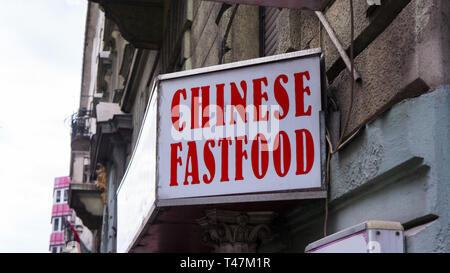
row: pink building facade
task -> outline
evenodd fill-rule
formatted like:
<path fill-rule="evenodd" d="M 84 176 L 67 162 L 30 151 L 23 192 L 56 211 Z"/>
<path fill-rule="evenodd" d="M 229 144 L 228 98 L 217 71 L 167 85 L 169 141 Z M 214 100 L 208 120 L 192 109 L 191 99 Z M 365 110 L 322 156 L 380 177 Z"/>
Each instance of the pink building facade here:
<path fill-rule="evenodd" d="M 64 177 L 59 177 L 55 178 L 53 194 L 53 201 L 51 221 L 52 228 L 52 232 L 50 238 L 50 243 L 49 248 L 50 252 L 55 253 L 59 253 L 63 251 L 65 244 L 64 232 L 66 225 L 66 219 L 70 220 L 71 215 L 73 211 L 69 208 L 68 201 L 68 192 L 70 183 L 70 179 L 69 175 Z"/>

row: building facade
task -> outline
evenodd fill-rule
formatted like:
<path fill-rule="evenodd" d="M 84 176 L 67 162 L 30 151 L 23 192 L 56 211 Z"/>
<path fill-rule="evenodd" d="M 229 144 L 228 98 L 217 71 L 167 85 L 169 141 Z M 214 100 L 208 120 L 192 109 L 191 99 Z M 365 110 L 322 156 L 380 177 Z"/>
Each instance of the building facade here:
<path fill-rule="evenodd" d="M 83 63 L 80 110 L 73 118 L 71 176 L 69 196 L 70 205 L 93 235 L 93 251 L 105 252 L 303 252 L 308 244 L 330 234 L 368 220 L 396 221 L 404 227 L 406 252 L 450 252 L 450 206 L 448 201 L 450 177 L 447 167 L 450 163 L 450 84 L 448 71 L 450 63 L 450 4 L 446 0 L 325 1 L 318 11 L 299 9 L 255 6 L 242 4 L 228 4 L 221 1 L 177 0 L 146 0 L 132 1 L 94 0 L 88 2 Z M 146 132 L 142 128 L 150 106 L 159 75 L 310 49 L 321 48 L 325 85 L 323 106 L 327 130 L 327 174 L 328 194 L 321 198 L 280 202 L 257 202 L 243 200 L 237 204 L 188 205 L 160 207 L 156 202 L 143 205 L 144 211 L 123 211 L 134 199 L 151 200 L 154 196 L 138 196 L 146 191 L 131 181 L 140 175 L 155 190 L 150 167 L 133 167 L 148 161 L 139 161 L 139 138 Z M 125 187 L 137 193 L 136 198 L 122 198 Z"/>
<path fill-rule="evenodd" d="M 89 250 L 93 248 L 93 236 L 91 231 L 83 225 L 82 220 L 76 215 L 75 211 L 70 208 L 68 202 L 70 183 L 70 177 L 68 176 L 54 178 L 53 201 L 51 223 L 52 227 L 52 231 L 50 239 L 49 249 L 51 253 L 81 253 L 82 249 L 80 244 L 75 237 L 75 232 L 84 245 Z"/>
<path fill-rule="evenodd" d="M 66 219 L 69 221 L 73 211 L 69 208 L 68 201 L 68 193 L 70 181 L 70 178 L 66 176 L 67 177 L 61 177 L 55 178 L 54 184 L 53 195 L 53 202 L 51 222 L 52 226 L 52 231 L 50 239 L 50 245 L 49 250 L 53 253 L 59 253 L 63 252 L 66 244 L 64 233 L 66 228 Z"/>

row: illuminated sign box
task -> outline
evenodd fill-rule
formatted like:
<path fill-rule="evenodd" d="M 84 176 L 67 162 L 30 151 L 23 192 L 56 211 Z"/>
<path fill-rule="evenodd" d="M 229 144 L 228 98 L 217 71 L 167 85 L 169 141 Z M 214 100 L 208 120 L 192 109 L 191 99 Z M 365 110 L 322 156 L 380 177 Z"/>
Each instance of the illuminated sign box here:
<path fill-rule="evenodd" d="M 305 199 L 316 191 L 323 193 L 322 165 L 323 159 L 323 131 L 321 127 L 321 78 L 320 49 L 315 49 L 217 66 L 163 75 L 159 76 L 157 109 L 158 114 L 157 153 L 157 200 L 162 204 L 184 204 L 180 199 L 189 203 L 190 198 L 239 195 L 246 194 L 303 191 Z M 227 203 L 229 199 L 220 201 Z"/>
<path fill-rule="evenodd" d="M 397 222 L 379 221 L 370 220 L 346 229 L 321 239 L 308 245 L 304 251 L 308 253 L 404 253 L 404 239 L 403 228 L 401 224 Z"/>
<path fill-rule="evenodd" d="M 233 204 L 325 198 L 327 194 L 325 184 L 326 147 L 324 119 L 321 95 L 324 68 L 320 60 L 321 49 L 301 51 L 168 74 L 160 75 L 153 89 L 131 160 L 117 192 L 117 252 L 128 252 L 146 229 L 154 223 L 160 214 L 160 208 L 171 207 L 171 211 L 182 210 L 187 213 L 190 208 L 214 204 Z"/>

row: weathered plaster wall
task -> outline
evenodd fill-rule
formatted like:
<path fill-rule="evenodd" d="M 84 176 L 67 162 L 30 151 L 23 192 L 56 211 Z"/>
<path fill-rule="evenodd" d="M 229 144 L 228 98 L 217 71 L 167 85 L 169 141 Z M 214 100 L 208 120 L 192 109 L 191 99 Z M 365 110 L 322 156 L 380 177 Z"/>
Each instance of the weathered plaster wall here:
<path fill-rule="evenodd" d="M 385 30 L 356 57 L 355 66 L 361 74 L 362 82 L 355 85 L 352 114 L 347 131 L 349 133 L 371 120 L 396 103 L 406 98 L 417 96 L 433 89 L 437 86 L 448 83 L 449 79 L 444 63 L 449 60 L 444 55 L 450 50 L 450 46 L 444 49 L 445 45 L 442 40 L 448 34 L 441 31 L 441 27 L 449 22 L 440 16 L 444 11 L 437 7 L 437 1 L 427 1 L 425 5 L 423 1 L 411 1 Z M 342 112 L 342 120 L 347 112 L 350 99 L 350 74 L 343 70 L 332 83 L 339 92 L 336 96 Z M 433 16 L 433 20 L 424 19 L 429 16 Z M 436 22 L 436 18 L 441 18 L 441 21 Z"/>
<path fill-rule="evenodd" d="M 134 149 L 140 132 L 141 127 L 148 101 L 151 90 L 151 86 L 147 86 L 148 80 L 150 76 L 156 56 L 156 51 L 149 51 L 145 50 L 142 55 L 141 59 L 139 60 L 139 64 L 135 72 L 139 75 L 136 79 L 136 96 L 135 101 L 131 109 L 130 114 L 132 114 L 133 129 L 130 147 L 132 149 Z M 129 158 L 133 155 L 130 152 L 128 156 Z"/>
<path fill-rule="evenodd" d="M 89 157 L 89 153 L 87 152 L 77 151 L 73 151 L 72 154 L 72 163 L 71 161 L 72 167 L 71 165 L 72 170 L 71 179 L 71 183 L 83 183 L 84 165 L 84 161 L 85 157 Z"/>
<path fill-rule="evenodd" d="M 355 85 L 352 116 L 346 131 L 346 137 L 399 101 L 422 94 L 450 81 L 450 76 L 446 71 L 450 62 L 450 23 L 448 19 L 450 10 L 448 1 L 400 0 L 396 1 L 386 1 L 369 15 L 367 1 L 354 1 L 355 28 L 354 32 L 355 46 L 355 68 L 361 75 L 362 81 Z M 327 76 L 330 84 L 338 89 L 335 94 L 341 110 L 341 122 L 343 123 L 349 107 L 350 97 L 350 76 L 337 50 L 325 30 L 320 27 L 319 21 L 313 11 L 297 11 L 283 8 L 277 22 L 277 31 L 279 32 L 277 54 L 310 48 L 321 47 L 324 53 Z M 340 41 L 349 54 L 350 48 L 350 15 L 348 0 L 336 0 L 324 13 Z"/>
<path fill-rule="evenodd" d="M 416 98 L 408 99 L 396 105 L 372 122 L 367 124 L 358 137 L 331 159 L 331 176 L 329 214 L 327 230 L 330 234 L 367 220 L 400 221 L 406 228 L 406 242 L 407 252 L 450 252 L 450 212 L 449 208 L 450 184 L 450 173 L 447 168 L 450 164 L 450 123 L 448 117 L 450 113 L 450 85 L 441 86 L 429 93 Z M 300 207 L 285 215 L 285 223 L 279 222 L 280 235 L 271 242 L 262 247 L 261 251 L 278 251 L 303 252 L 307 244 L 323 237 L 324 211 L 324 202 L 320 200 L 312 203 L 307 207 Z"/>

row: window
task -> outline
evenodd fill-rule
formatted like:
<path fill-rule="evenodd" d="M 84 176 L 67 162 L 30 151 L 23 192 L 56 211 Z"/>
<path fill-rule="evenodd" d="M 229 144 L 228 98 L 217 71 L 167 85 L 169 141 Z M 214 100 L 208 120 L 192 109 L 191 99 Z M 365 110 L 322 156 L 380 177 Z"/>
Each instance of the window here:
<path fill-rule="evenodd" d="M 61 228 L 62 231 L 64 231 L 66 226 L 66 217 L 62 217 Z"/>
<path fill-rule="evenodd" d="M 58 231 L 59 229 L 59 218 L 54 218 L 53 232 L 54 231 Z"/>
<path fill-rule="evenodd" d="M 89 174 L 90 162 L 89 157 L 84 157 L 83 166 L 83 183 L 87 183 L 89 179 Z"/>
<path fill-rule="evenodd" d="M 56 192 L 56 203 L 60 203 L 61 199 L 61 192 L 62 191 L 58 190 Z"/>
<path fill-rule="evenodd" d="M 88 174 L 89 170 L 89 165 L 84 165 L 83 170 L 83 183 L 87 183 L 88 181 L 88 176 L 89 178 Z"/>
<path fill-rule="evenodd" d="M 68 200 L 68 189 L 65 189 L 64 192 L 64 202 L 67 202 Z"/>

